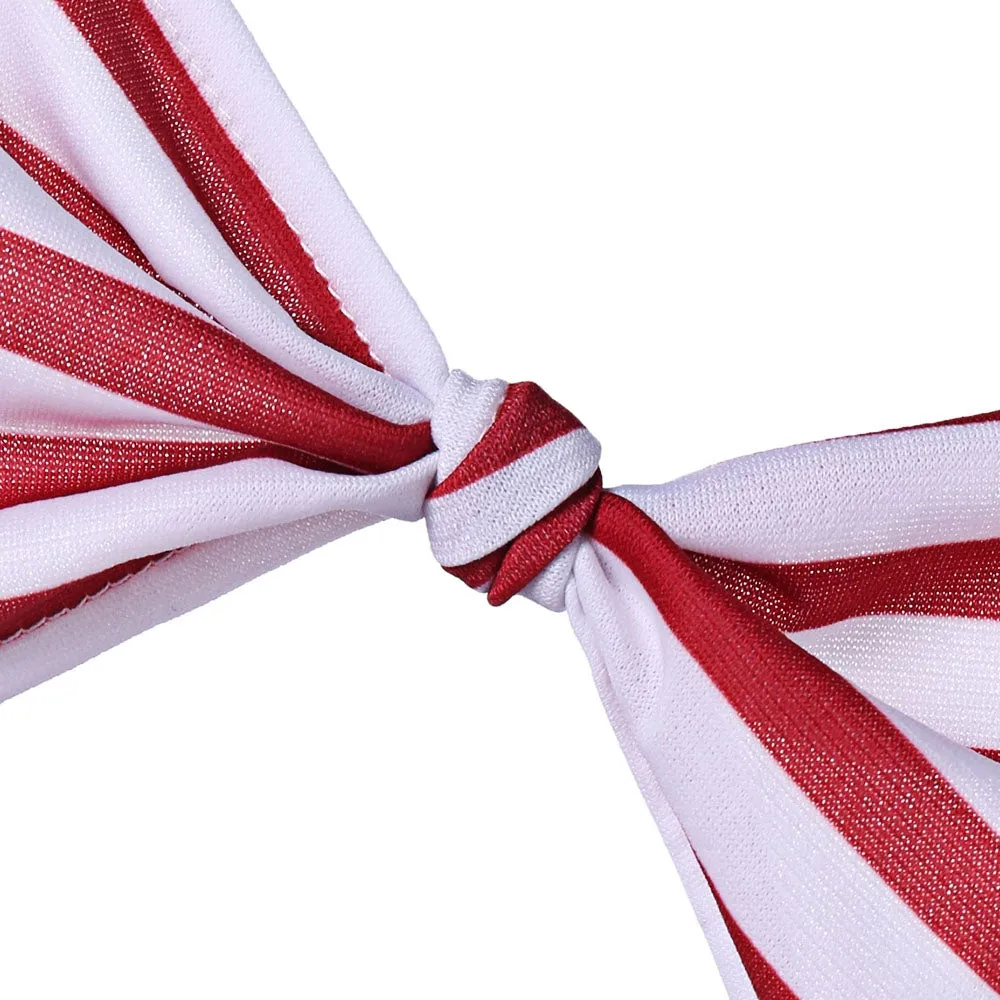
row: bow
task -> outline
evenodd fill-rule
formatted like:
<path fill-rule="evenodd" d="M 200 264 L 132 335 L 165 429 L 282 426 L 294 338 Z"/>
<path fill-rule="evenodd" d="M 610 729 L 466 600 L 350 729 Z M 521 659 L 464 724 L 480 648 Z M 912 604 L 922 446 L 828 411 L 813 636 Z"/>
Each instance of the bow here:
<path fill-rule="evenodd" d="M 1000 414 L 793 447 L 726 463 L 662 486 L 603 489 L 596 438 L 532 382 L 478 381 L 448 368 L 432 333 L 335 180 L 226 0 L 10 0 L 0 6 L 0 643 L 0 696 L 9 697 L 312 548 L 386 517 L 425 521 L 436 560 L 497 605 L 519 593 L 568 616 L 588 656 L 608 716 L 690 893 L 734 998 L 995 998 L 1000 992 L 1000 727 L 994 704 L 1000 569 Z"/>

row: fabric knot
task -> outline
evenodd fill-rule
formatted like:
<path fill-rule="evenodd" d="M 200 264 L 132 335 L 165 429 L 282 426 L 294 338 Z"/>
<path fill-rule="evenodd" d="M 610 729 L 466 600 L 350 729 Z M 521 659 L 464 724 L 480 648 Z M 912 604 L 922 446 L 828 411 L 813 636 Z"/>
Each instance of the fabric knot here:
<path fill-rule="evenodd" d="M 498 380 L 478 381 L 460 371 L 453 371 L 441 390 L 431 422 L 431 433 L 439 452 L 437 483 L 427 496 L 424 509 L 432 551 L 441 566 L 474 588 L 488 592 L 488 602 L 498 606 L 520 591 L 544 606 L 561 611 L 575 541 L 591 518 L 601 492 L 600 445 L 575 416 L 531 382 L 508 384 Z"/>

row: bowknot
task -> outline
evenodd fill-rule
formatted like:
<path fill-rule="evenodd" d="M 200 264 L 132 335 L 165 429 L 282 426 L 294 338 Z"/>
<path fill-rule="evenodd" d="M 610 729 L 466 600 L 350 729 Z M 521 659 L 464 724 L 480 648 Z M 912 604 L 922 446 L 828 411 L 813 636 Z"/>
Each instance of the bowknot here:
<path fill-rule="evenodd" d="M 561 611 L 577 537 L 588 524 L 601 494 L 600 445 L 575 416 L 531 382 L 508 384 L 498 380 L 479 381 L 454 370 L 441 390 L 431 422 L 431 433 L 439 452 L 437 483 L 427 496 L 424 510 L 432 550 L 440 565 L 473 588 L 487 591 L 489 603 L 499 606 L 519 591 L 544 606 Z"/>

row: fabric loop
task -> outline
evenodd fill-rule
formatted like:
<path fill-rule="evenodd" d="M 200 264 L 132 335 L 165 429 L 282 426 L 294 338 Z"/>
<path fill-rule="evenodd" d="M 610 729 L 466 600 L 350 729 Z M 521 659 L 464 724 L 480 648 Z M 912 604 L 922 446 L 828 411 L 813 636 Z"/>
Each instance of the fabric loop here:
<path fill-rule="evenodd" d="M 561 611 L 565 586 L 543 586 L 536 580 L 575 540 L 591 519 L 601 492 L 600 445 L 575 416 L 531 382 L 507 384 L 497 380 L 479 381 L 457 370 L 450 375 L 439 396 L 431 422 L 432 437 L 439 450 L 438 481 L 427 497 L 424 509 L 432 550 L 440 565 L 473 588 L 487 591 L 490 603 L 498 606 L 520 591 L 545 606 Z M 562 578 L 569 578 L 564 559 L 551 569 Z"/>

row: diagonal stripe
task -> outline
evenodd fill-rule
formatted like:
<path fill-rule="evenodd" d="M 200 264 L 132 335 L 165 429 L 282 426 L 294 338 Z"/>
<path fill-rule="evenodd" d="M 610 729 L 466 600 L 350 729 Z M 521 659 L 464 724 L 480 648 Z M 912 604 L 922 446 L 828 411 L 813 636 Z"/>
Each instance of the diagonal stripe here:
<path fill-rule="evenodd" d="M 256 174 L 229 137 L 141 0 L 56 0 L 96 52 L 241 262 L 305 332 L 335 349 L 370 366 L 380 367 L 284 216 Z"/>
<path fill-rule="evenodd" d="M 253 439 L 222 441 L 145 440 L 136 438 L 48 436 L 0 432 L 0 509 L 31 502 L 79 493 L 247 458 L 277 458 L 314 468 L 342 471 L 305 454 Z"/>
<path fill-rule="evenodd" d="M 631 734 L 657 788 L 661 788 L 688 841 L 712 877 L 731 914 L 787 984 L 807 1000 L 873 997 L 939 1000 L 943 997 L 997 1000 L 997 994 L 919 917 L 827 818 L 755 734 L 702 667 L 674 635 L 633 572 L 611 551 L 592 539 L 580 545 L 567 604 L 598 671 L 606 670 L 615 725 Z M 589 628 L 580 629 L 580 609 L 574 609 L 574 596 L 581 600 Z M 670 837 L 670 823 L 657 813 L 664 834 Z M 705 887 L 702 875 L 685 883 Z M 731 988 L 740 979 L 729 974 Z"/>
<path fill-rule="evenodd" d="M 852 617 L 883 614 L 902 614 L 1000 619 L 1000 539 L 952 543 L 827 561 L 792 563 L 754 563 L 689 552 L 693 561 L 752 613 L 785 632 L 817 628 Z"/>
<path fill-rule="evenodd" d="M 280 207 L 321 274 L 330 279 L 346 313 L 352 317 L 376 357 L 390 371 L 428 399 L 434 399 L 448 372 L 446 360 L 426 321 L 355 210 L 275 76 L 233 4 L 214 0 L 194 4 L 187 0 L 146 0 L 146 5 L 215 114 Z M 223 47 L 216 42 L 219 37 L 227 39 Z"/>
<path fill-rule="evenodd" d="M 705 877 L 727 928 L 759 1000 L 799 1000 L 796 996 L 769 962 L 735 920 L 723 901 L 711 879 L 706 872 Z"/>
<path fill-rule="evenodd" d="M 694 566 L 658 526 L 630 502 L 606 493 L 591 528 L 594 538 L 615 553 L 635 574 L 669 627 L 762 743 L 835 828 L 929 927 L 993 989 L 1000 987 L 1000 838 L 900 731 L 857 690 L 770 626 L 753 617 Z"/>
<path fill-rule="evenodd" d="M 50 198 L 11 158 L 0 153 L 0 227 L 67 255 L 102 272 L 212 320 L 260 354 L 349 404 L 402 425 L 429 419 L 430 400 L 406 385 L 327 347 L 302 332 L 280 306 L 242 266 L 94 54 L 52 0 L 32 6 L 30 20 L 39 19 L 36 37 L 43 43 L 49 32 L 61 31 L 55 51 L 38 53 L 43 63 L 54 58 L 84 60 L 97 88 L 94 100 L 79 94 L 66 108 L 61 106 L 70 96 L 62 92 L 48 96 L 65 116 L 82 117 L 71 143 L 80 146 L 80 177 L 93 177 L 102 202 L 138 237 L 160 275 L 169 274 L 169 284 L 182 290 L 187 302 L 112 248 Z M 126 163 L 107 163 L 108 139 L 101 134 L 102 122 L 114 127 L 113 143 L 120 143 Z M 33 139 L 65 168 L 73 153 L 46 138 L 46 143 Z M 0 50 L 10 45 L 5 22 L 30 15 L 11 15 L 0 3 Z M 55 84 L 65 91 L 73 88 L 57 73 Z M 0 63 L 9 58 L 9 52 L 0 51 Z M 6 91 L 0 86 L 0 106 Z"/>
<path fill-rule="evenodd" d="M 424 506 L 428 536 L 434 556 L 442 566 L 460 566 L 477 560 L 503 546 L 558 507 L 589 480 L 598 466 L 599 444 L 584 428 L 578 428 L 522 455 L 496 471 L 458 490 L 440 495 L 434 489 L 429 493 Z M 506 499 L 498 504 L 497 497 Z"/>
<path fill-rule="evenodd" d="M 556 508 L 514 539 L 508 547 L 489 590 L 488 601 L 492 606 L 500 606 L 518 593 L 556 559 L 581 533 L 590 519 L 602 492 L 602 474 L 598 470 L 588 481 Z"/>
<path fill-rule="evenodd" d="M 601 475 L 598 470 L 588 481 L 557 507 L 519 535 L 510 543 L 466 564 L 455 566 L 443 566 L 445 571 L 460 579 L 473 589 L 480 589 L 489 583 L 488 600 L 492 606 L 500 606 L 521 591 L 577 538 L 587 524 L 601 493 Z"/>
<path fill-rule="evenodd" d="M 891 706 L 964 747 L 1000 747 L 1000 714 L 996 709 L 1000 693 L 1000 671 L 996 670 L 1000 651 L 1000 620 L 957 617 L 894 615 L 858 616 L 820 628 L 787 634 L 793 641 L 878 702 Z"/>
<path fill-rule="evenodd" d="M 0 327 L 0 347 L 108 390 L 185 417 L 315 454 L 347 468 L 365 472 L 384 472 L 411 463 L 432 450 L 429 423 L 397 425 L 353 408 L 263 357 L 219 327 L 190 312 L 12 232 L 0 229 L 0 299 L 6 320 Z"/>
<path fill-rule="evenodd" d="M 144 405 L 135 400 L 117 395 L 11 352 L 0 348 L 0 427 L 28 432 L 49 433 L 53 427 L 106 428 L 117 426 L 134 428 L 159 426 L 162 433 L 185 434 L 200 426 L 179 416 Z"/>
<path fill-rule="evenodd" d="M 0 600 L 0 646 L 27 631 L 37 628 L 59 615 L 72 609 L 143 571 L 164 558 L 166 554 L 138 558 L 54 588 L 14 598 Z"/>
<path fill-rule="evenodd" d="M 435 487 L 428 498 L 441 497 L 470 485 L 503 468 L 518 459 L 583 426 L 575 416 L 555 401 L 534 383 L 524 382 L 510 384 L 492 423 L 479 441 L 451 474 Z"/>
<path fill-rule="evenodd" d="M 0 119 L 0 147 L 51 197 L 61 206 L 117 251 L 148 273 L 154 275 L 154 270 L 148 260 L 126 230 L 82 184 L 36 146 L 29 142 Z"/>

